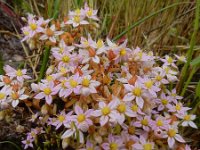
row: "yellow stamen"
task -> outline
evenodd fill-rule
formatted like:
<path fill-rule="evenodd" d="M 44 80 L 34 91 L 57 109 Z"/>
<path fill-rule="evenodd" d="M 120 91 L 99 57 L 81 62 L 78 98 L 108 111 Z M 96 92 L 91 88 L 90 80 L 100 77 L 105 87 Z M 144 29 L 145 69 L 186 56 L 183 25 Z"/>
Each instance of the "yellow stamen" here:
<path fill-rule="evenodd" d="M 79 114 L 77 118 L 78 122 L 80 123 L 84 121 L 85 121 L 86 118 L 84 114 Z"/>
<path fill-rule="evenodd" d="M 176 110 L 179 111 L 181 110 L 181 105 L 177 104 L 175 107 Z"/>
<path fill-rule="evenodd" d="M 111 111 L 109 107 L 106 106 L 101 110 L 103 115 L 108 115 Z"/>
<path fill-rule="evenodd" d="M 11 98 L 14 100 L 18 100 L 19 98 L 19 94 L 17 92 L 13 92 L 11 95 Z"/>
<path fill-rule="evenodd" d="M 134 104 L 133 104 L 131 108 L 133 112 L 134 110 L 134 112 L 138 111 L 138 106 Z"/>
<path fill-rule="evenodd" d="M 162 99 L 161 101 L 163 105 L 167 105 L 168 104 L 168 100 L 166 99 Z"/>
<path fill-rule="evenodd" d="M 138 97 L 141 96 L 142 92 L 141 88 L 137 87 L 135 89 L 134 87 L 133 94 Z"/>
<path fill-rule="evenodd" d="M 172 129 L 169 129 L 168 132 L 168 136 L 170 137 L 174 137 L 176 134 L 176 130 Z"/>
<path fill-rule="evenodd" d="M 152 150 L 152 144 L 148 143 L 147 143 L 143 145 L 144 150 Z"/>
<path fill-rule="evenodd" d="M 191 120 L 191 115 L 185 115 L 184 118 L 184 120 L 189 121 Z"/>
<path fill-rule="evenodd" d="M 80 17 L 78 16 L 74 16 L 74 20 L 76 23 L 80 23 Z"/>
<path fill-rule="evenodd" d="M 92 16 L 93 12 L 93 10 L 91 8 L 88 12 L 87 10 L 87 14 L 90 18 Z"/>
<path fill-rule="evenodd" d="M 52 92 L 50 88 L 46 87 L 48 88 L 44 88 L 44 94 L 46 95 L 50 95 L 51 91 Z"/>
<path fill-rule="evenodd" d="M 110 150 L 118 150 L 118 144 L 113 142 L 113 143 L 110 144 Z"/>
<path fill-rule="evenodd" d="M 125 50 L 124 48 L 120 50 L 120 55 L 122 56 L 126 55 L 126 48 Z"/>
<path fill-rule="evenodd" d="M 5 94 L 4 93 L 0 93 L 0 100 L 4 99 L 5 98 Z"/>
<path fill-rule="evenodd" d="M 153 83 L 150 79 L 149 81 L 145 82 L 145 86 L 149 89 L 151 89 L 152 85 L 153 87 Z"/>
<path fill-rule="evenodd" d="M 65 116 L 61 115 L 59 115 L 58 118 L 59 121 L 62 122 L 65 120 Z"/>
<path fill-rule="evenodd" d="M 70 61 L 70 57 L 66 55 L 62 57 L 62 61 L 65 63 L 68 63 Z"/>
<path fill-rule="evenodd" d="M 117 108 L 117 109 L 120 113 L 124 113 L 126 110 L 126 105 L 122 103 L 123 104 L 119 104 Z"/>
<path fill-rule="evenodd" d="M 75 88 L 78 84 L 75 80 L 71 79 L 69 82 L 71 87 Z"/>
<path fill-rule="evenodd" d="M 159 119 L 158 119 L 156 123 L 156 125 L 160 127 L 161 126 L 163 126 L 163 121 Z"/>
<path fill-rule="evenodd" d="M 86 87 L 88 87 L 90 84 L 90 80 L 86 78 L 85 77 L 82 81 L 82 85 Z"/>
<path fill-rule="evenodd" d="M 147 119 L 143 119 L 142 121 L 141 119 L 141 124 L 145 126 L 149 125 L 148 124 L 148 120 Z"/>
<path fill-rule="evenodd" d="M 21 70 L 20 69 L 16 71 L 16 75 L 18 76 L 22 76 L 23 74 Z"/>
<path fill-rule="evenodd" d="M 37 29 L 37 25 L 34 23 L 32 23 L 28 26 L 30 26 L 31 30 L 33 30 L 33 31 Z"/>
<path fill-rule="evenodd" d="M 103 45 L 103 41 L 100 39 L 98 39 L 97 44 L 97 48 L 101 48 Z"/>

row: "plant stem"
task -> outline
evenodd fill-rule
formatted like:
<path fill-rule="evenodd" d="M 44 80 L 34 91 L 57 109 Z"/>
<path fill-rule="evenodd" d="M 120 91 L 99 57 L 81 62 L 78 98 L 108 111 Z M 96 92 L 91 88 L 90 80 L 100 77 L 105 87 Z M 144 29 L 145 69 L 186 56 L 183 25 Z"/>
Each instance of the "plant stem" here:
<path fill-rule="evenodd" d="M 143 23 L 148 19 L 164 11 L 168 9 L 176 6 L 182 4 L 189 3 L 187 2 L 182 2 L 180 3 L 175 3 L 159 10 L 155 12 L 154 12 L 147 16 L 139 20 L 131 25 L 127 28 L 121 33 L 115 37 L 114 36 L 113 41 L 115 41 L 122 37 L 124 35 L 135 27 Z"/>

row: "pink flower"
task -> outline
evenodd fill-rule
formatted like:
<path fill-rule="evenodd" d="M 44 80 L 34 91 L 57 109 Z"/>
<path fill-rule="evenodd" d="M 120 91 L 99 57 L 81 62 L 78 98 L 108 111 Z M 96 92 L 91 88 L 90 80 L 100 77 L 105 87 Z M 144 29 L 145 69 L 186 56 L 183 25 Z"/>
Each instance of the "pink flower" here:
<path fill-rule="evenodd" d="M 141 135 L 139 141 L 139 143 L 134 144 L 133 147 L 134 150 L 153 150 L 154 148 L 154 143 L 153 142 L 149 142 L 148 140 Z"/>
<path fill-rule="evenodd" d="M 153 80 L 147 77 L 141 78 L 142 77 L 138 77 L 138 80 L 141 81 L 139 82 L 144 84 L 143 88 L 144 86 L 144 90 L 145 88 L 150 94 L 151 95 L 154 97 L 157 97 L 157 92 L 160 91 L 160 87 L 159 89 L 156 85 L 155 87 Z"/>
<path fill-rule="evenodd" d="M 65 85 L 67 88 L 66 92 L 65 97 L 69 96 L 70 94 L 74 92 L 74 94 L 78 95 L 79 93 L 80 95 L 81 89 L 81 84 L 80 86 L 81 80 L 81 78 L 80 78 L 78 73 L 74 74 L 76 75 L 71 76 L 65 84 Z"/>
<path fill-rule="evenodd" d="M 176 126 L 169 126 L 168 130 L 164 133 L 163 137 L 166 138 L 167 138 L 168 143 L 169 147 L 169 148 L 173 148 L 175 143 L 175 139 L 176 140 L 182 143 L 183 143 L 186 141 L 177 133 L 178 131 Z"/>
<path fill-rule="evenodd" d="M 116 48 L 113 49 L 116 56 L 115 59 L 115 63 L 118 63 L 123 61 L 126 62 L 127 61 L 131 51 L 132 50 L 126 47 L 128 40 L 125 40 L 124 43 L 123 43 Z"/>
<path fill-rule="evenodd" d="M 85 19 L 85 16 L 77 15 L 73 15 L 75 16 L 69 16 L 69 20 L 64 24 L 72 24 L 73 27 L 76 27 L 80 25 L 84 25 L 89 24 L 89 22 L 83 19 Z"/>
<path fill-rule="evenodd" d="M 71 116 L 73 112 L 74 111 L 70 111 L 67 115 L 63 109 L 62 113 L 61 111 L 59 115 L 58 115 L 56 119 L 52 124 L 52 125 L 56 127 L 56 131 L 58 129 L 63 125 L 71 121 L 72 116 Z"/>
<path fill-rule="evenodd" d="M 28 98 L 29 96 L 24 94 L 25 89 L 24 88 L 18 91 L 12 91 L 9 96 L 8 99 L 10 101 L 11 101 L 12 106 L 15 107 L 18 105 L 21 100 L 24 100 Z"/>
<path fill-rule="evenodd" d="M 33 143 L 34 139 L 33 139 L 29 136 L 26 137 L 28 138 L 22 141 L 22 142 L 24 145 L 24 149 L 26 149 L 30 147 L 33 148 Z"/>
<path fill-rule="evenodd" d="M 167 130 L 170 122 L 170 120 L 166 120 L 166 118 L 161 116 L 157 116 L 159 117 L 156 117 L 155 121 L 152 120 L 151 124 L 151 128 L 155 131 L 162 130 Z"/>
<path fill-rule="evenodd" d="M 95 20 L 99 21 L 97 20 L 99 20 L 97 16 L 97 10 L 93 10 L 92 8 L 88 7 L 87 3 L 85 3 L 84 7 L 85 15 L 89 18 Z"/>
<path fill-rule="evenodd" d="M 193 121 L 194 119 L 195 121 L 196 115 L 183 114 L 185 115 L 179 117 L 184 120 L 183 121 L 181 124 L 181 125 L 185 127 L 186 126 L 190 126 L 197 129 L 198 128 Z"/>
<path fill-rule="evenodd" d="M 138 116 L 137 119 L 137 121 L 132 124 L 137 127 L 142 127 L 145 131 L 149 132 L 150 131 L 151 123 L 152 120 L 151 120 L 150 116 L 146 116 L 142 117 L 143 116 Z"/>
<path fill-rule="evenodd" d="M 43 30 L 43 34 L 40 38 L 40 40 L 49 40 L 54 43 L 56 43 L 56 39 L 59 35 L 63 34 L 63 31 L 56 31 L 56 29 L 55 25 L 51 25 L 51 27 Z"/>
<path fill-rule="evenodd" d="M 109 134 L 108 139 L 108 141 L 102 144 L 101 147 L 105 150 L 120 150 L 125 149 L 123 142 L 119 136 L 114 136 L 111 134 Z"/>
<path fill-rule="evenodd" d="M 58 67 L 62 67 L 60 66 L 65 67 L 66 67 L 70 65 L 70 66 L 74 66 L 75 64 L 74 60 L 76 56 L 75 54 L 70 54 L 70 52 L 69 51 L 65 51 L 62 53 L 53 53 L 53 55 L 59 63 L 58 66 Z"/>
<path fill-rule="evenodd" d="M 32 78 L 26 75 L 27 70 L 25 69 L 20 70 L 22 69 L 20 69 L 16 70 L 8 65 L 7 64 L 4 68 L 4 69 L 6 73 L 6 76 L 7 74 L 10 78 L 11 76 L 11 79 L 15 78 L 20 82 L 24 82 L 24 79 L 28 79 Z"/>
<path fill-rule="evenodd" d="M 169 108 L 169 112 L 171 112 L 175 113 L 176 116 L 179 117 L 179 115 L 184 114 L 189 110 L 192 108 L 187 107 L 183 107 L 183 104 L 179 102 L 178 101 L 175 105 L 171 105 Z"/>
<path fill-rule="evenodd" d="M 170 97 L 165 95 L 165 93 L 161 93 L 161 94 L 160 98 L 155 100 L 155 101 L 158 105 L 157 109 L 159 110 L 157 111 L 162 111 L 162 110 L 167 108 L 168 109 L 169 109 L 171 105 L 170 106 L 171 100 L 171 98 Z"/>
<path fill-rule="evenodd" d="M 38 99 L 42 99 L 45 98 L 46 103 L 50 105 L 52 102 L 53 98 L 52 96 L 56 95 L 59 89 L 57 88 L 59 87 L 54 87 L 54 83 L 52 82 L 48 82 L 50 83 L 44 84 L 43 83 L 39 84 L 39 85 L 41 92 L 37 94 L 34 98 Z"/>
<path fill-rule="evenodd" d="M 61 40 L 58 45 L 58 47 L 55 47 L 51 48 L 51 50 L 54 56 L 55 54 L 56 53 L 60 53 L 61 54 L 66 51 L 68 52 L 72 52 L 75 48 L 74 46 L 67 46 L 63 40 Z"/>
<path fill-rule="evenodd" d="M 84 112 L 82 108 L 80 106 L 76 105 L 74 109 L 74 110 L 76 114 L 73 119 L 75 120 L 75 123 L 78 129 L 84 132 L 88 132 L 87 131 L 90 125 L 91 126 L 93 124 L 92 120 L 88 118 L 92 116 L 93 111 L 92 109 L 88 109 L 88 110 Z"/>
<path fill-rule="evenodd" d="M 136 82 L 134 86 L 129 84 L 124 84 L 125 89 L 128 91 L 128 92 L 123 99 L 125 101 L 131 101 L 135 99 L 136 100 L 136 104 L 141 108 L 143 108 L 144 101 L 142 97 L 143 92 L 143 88 L 141 84 L 142 83 Z"/>
<path fill-rule="evenodd" d="M 89 75 L 87 75 L 83 77 L 81 82 L 82 88 L 81 89 L 81 93 L 86 96 L 90 94 L 91 93 L 97 93 L 96 88 L 96 87 L 100 85 L 100 82 L 93 80 L 91 80 L 91 76 Z"/>
<path fill-rule="evenodd" d="M 117 113 L 115 109 L 116 109 L 117 103 L 117 102 L 113 100 L 108 104 L 107 104 L 104 102 L 99 102 L 99 110 L 95 110 L 92 115 L 96 117 L 99 117 L 100 115 L 100 122 L 101 126 L 103 126 L 108 122 L 116 122 L 117 118 Z"/>
<path fill-rule="evenodd" d="M 100 150 L 100 148 L 101 147 L 97 146 L 91 142 L 89 141 L 91 140 L 87 140 L 85 147 L 86 148 L 82 148 L 78 150 Z"/>
<path fill-rule="evenodd" d="M 166 54 L 165 59 L 161 59 L 162 63 L 163 62 L 165 63 L 162 65 L 171 66 L 175 68 L 177 68 L 177 67 L 174 62 L 176 62 L 176 60 L 175 60 L 171 57 L 167 55 Z"/>

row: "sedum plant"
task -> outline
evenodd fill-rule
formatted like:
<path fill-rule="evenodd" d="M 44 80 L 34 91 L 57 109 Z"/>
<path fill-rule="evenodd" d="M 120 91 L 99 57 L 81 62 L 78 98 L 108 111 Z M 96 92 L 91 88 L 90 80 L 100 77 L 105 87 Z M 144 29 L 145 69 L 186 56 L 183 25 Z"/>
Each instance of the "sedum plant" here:
<path fill-rule="evenodd" d="M 117 150 L 130 149 L 141 150 L 164 149 L 181 149 L 190 150 L 188 143 L 179 130 L 186 126 L 197 128 L 194 122 L 196 116 L 189 112 L 190 108 L 186 107 L 182 101 L 183 97 L 177 95 L 176 89 L 171 86 L 173 82 L 178 81 L 177 76 L 179 72 L 177 65 L 187 60 L 182 56 L 170 56 L 166 55 L 165 57 L 154 56 L 152 51 L 144 51 L 138 47 L 130 49 L 127 45 L 128 40 L 122 40 L 115 42 L 108 38 L 104 39 L 95 36 L 98 29 L 98 23 L 97 10 L 94 10 L 85 4 L 84 8 L 78 9 L 69 12 L 67 17 L 62 20 L 46 19 L 29 14 L 27 18 L 27 25 L 21 29 L 24 35 L 22 41 L 26 41 L 33 49 L 50 49 L 50 56 L 46 51 L 42 52 L 48 57 L 44 57 L 41 68 L 46 70 L 43 78 L 37 83 L 26 82 L 32 77 L 27 75 L 27 69 L 15 69 L 7 65 L 4 67 L 5 75 L 1 75 L 0 80 L 0 103 L 1 109 L 15 109 L 25 103 L 32 112 L 30 119 L 25 121 L 30 122 L 31 127 L 22 140 L 23 148 L 42 149 L 55 148 L 89 150 Z M 47 61 L 49 57 L 49 65 L 46 71 Z"/>

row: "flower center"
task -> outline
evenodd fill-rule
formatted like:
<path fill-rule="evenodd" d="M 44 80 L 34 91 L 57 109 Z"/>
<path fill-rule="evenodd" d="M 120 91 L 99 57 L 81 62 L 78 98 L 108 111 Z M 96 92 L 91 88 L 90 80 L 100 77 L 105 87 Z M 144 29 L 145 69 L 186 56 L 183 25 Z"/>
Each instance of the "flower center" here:
<path fill-rule="evenodd" d="M 142 121 L 141 119 L 141 124 L 145 126 L 149 125 L 148 124 L 148 120 L 147 119 L 143 119 Z"/>
<path fill-rule="evenodd" d="M 90 57 L 94 57 L 96 55 L 96 51 L 94 49 L 90 48 L 87 50 L 89 51 L 89 55 Z"/>
<path fill-rule="evenodd" d="M 74 20 L 76 23 L 80 23 L 80 17 L 78 16 L 74 16 Z"/>
<path fill-rule="evenodd" d="M 163 126 L 163 121 L 159 119 L 158 121 L 157 119 L 156 125 L 160 127 L 161 126 Z"/>
<path fill-rule="evenodd" d="M 85 77 L 82 81 L 82 85 L 86 87 L 88 87 L 90 83 L 90 80 L 86 78 Z"/>
<path fill-rule="evenodd" d="M 168 132 L 168 136 L 170 137 L 174 137 L 176 135 L 176 131 L 173 129 L 169 129 Z"/>
<path fill-rule="evenodd" d="M 87 14 L 90 18 L 92 16 L 93 12 L 93 10 L 91 8 L 88 12 L 87 10 Z"/>
<path fill-rule="evenodd" d="M 134 106 L 133 104 L 131 108 L 132 110 L 132 111 L 136 112 L 138 110 L 138 106 L 134 104 Z"/>
<path fill-rule="evenodd" d="M 47 28 L 46 31 L 47 36 L 50 37 L 54 35 L 54 32 L 49 28 Z"/>
<path fill-rule="evenodd" d="M 46 77 L 47 82 L 48 81 L 52 81 L 53 79 L 54 78 L 50 75 Z"/>
<path fill-rule="evenodd" d="M 117 143 L 112 142 L 110 145 L 110 150 L 117 150 L 118 148 L 118 147 Z"/>
<path fill-rule="evenodd" d="M 184 118 L 184 120 L 189 121 L 191 120 L 191 115 L 185 115 Z"/>
<path fill-rule="evenodd" d="M 100 39 L 98 39 L 97 44 L 97 48 L 101 48 L 103 45 L 103 41 Z"/>
<path fill-rule="evenodd" d="M 120 113 L 124 113 L 126 110 L 126 105 L 122 103 L 123 104 L 119 104 L 117 108 L 117 109 Z"/>
<path fill-rule="evenodd" d="M 135 89 L 134 87 L 133 94 L 138 97 L 141 96 L 142 91 L 141 88 L 137 87 Z"/>
<path fill-rule="evenodd" d="M 50 95 L 51 91 L 52 92 L 50 88 L 46 87 L 48 88 L 44 88 L 44 94 L 46 95 Z"/>
<path fill-rule="evenodd" d="M 4 99 L 5 98 L 5 94 L 4 93 L 0 93 L 0 100 Z"/>
<path fill-rule="evenodd" d="M 108 115 L 111 111 L 109 107 L 105 106 L 102 110 L 102 114 L 104 115 Z"/>
<path fill-rule="evenodd" d="M 33 30 L 33 31 L 37 29 L 37 25 L 34 23 L 32 23 L 28 26 L 30 26 L 31 30 Z"/>
<path fill-rule="evenodd" d="M 65 116 L 61 115 L 59 115 L 58 119 L 61 123 L 62 122 L 65 120 Z"/>
<path fill-rule="evenodd" d="M 162 79 L 163 78 L 159 75 L 157 75 L 156 78 L 157 81 L 161 81 Z"/>
<path fill-rule="evenodd" d="M 14 92 L 11 94 L 11 98 L 14 100 L 18 100 L 19 96 L 20 95 L 16 92 Z"/>
<path fill-rule="evenodd" d="M 173 61 L 172 57 L 169 57 L 167 60 L 169 64 L 170 62 L 170 65 Z"/>
<path fill-rule="evenodd" d="M 62 61 L 65 63 L 68 63 L 70 61 L 70 57 L 65 55 L 65 56 L 62 57 Z"/>
<path fill-rule="evenodd" d="M 12 82 L 9 77 L 5 76 L 3 78 L 3 82 L 6 84 L 10 84 Z"/>
<path fill-rule="evenodd" d="M 181 110 L 181 107 L 178 103 L 175 107 L 176 110 L 179 111 Z"/>
<path fill-rule="evenodd" d="M 79 15 L 81 11 L 79 10 L 81 9 L 76 9 L 75 12 L 78 16 Z"/>
<path fill-rule="evenodd" d="M 70 82 L 70 86 L 74 88 L 79 84 L 74 80 L 72 79 L 68 82 Z"/>
<path fill-rule="evenodd" d="M 120 50 L 120 55 L 122 56 L 126 55 L 126 49 L 124 48 Z"/>
<path fill-rule="evenodd" d="M 145 85 L 148 89 L 152 89 L 151 88 L 153 84 L 154 83 L 150 80 L 146 82 L 145 81 Z"/>
<path fill-rule="evenodd" d="M 152 144 L 148 143 L 147 143 L 143 145 L 144 150 L 152 150 Z"/>
<path fill-rule="evenodd" d="M 22 76 L 23 74 L 21 70 L 17 70 L 16 73 L 17 76 Z"/>
<path fill-rule="evenodd" d="M 167 105 L 168 104 L 168 100 L 166 99 L 162 99 L 161 101 L 163 105 Z"/>
<path fill-rule="evenodd" d="M 135 127 L 134 126 L 130 126 L 128 129 L 128 133 L 132 135 L 135 134 Z"/>
<path fill-rule="evenodd" d="M 79 114 L 77 118 L 78 122 L 80 123 L 84 121 L 85 121 L 86 118 L 84 114 Z"/>

